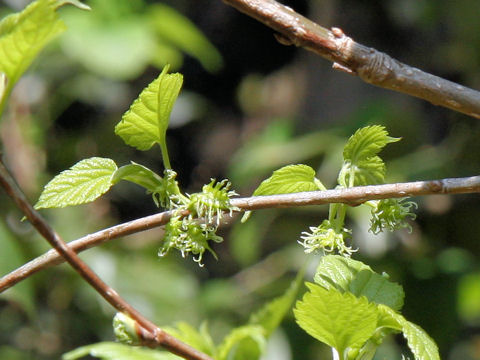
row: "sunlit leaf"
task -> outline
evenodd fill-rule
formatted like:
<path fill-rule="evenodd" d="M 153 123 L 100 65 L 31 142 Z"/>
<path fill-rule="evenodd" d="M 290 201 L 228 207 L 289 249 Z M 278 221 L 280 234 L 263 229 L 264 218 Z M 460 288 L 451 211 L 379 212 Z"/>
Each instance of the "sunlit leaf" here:
<path fill-rule="evenodd" d="M 359 348 L 372 336 L 377 326 L 378 313 L 375 304 L 371 303 L 364 297 L 357 298 L 352 294 L 348 292 L 342 293 L 333 288 L 328 290 L 316 284 L 306 283 L 310 291 L 305 294 L 302 301 L 298 301 L 294 310 L 295 317 L 299 326 L 316 339 L 336 349 L 342 355 L 347 348 Z"/>
<path fill-rule="evenodd" d="M 115 128 L 115 133 L 121 137 L 127 144 L 141 150 L 148 150 L 156 143 L 165 145 L 165 136 L 171 111 L 181 89 L 183 78 L 180 73 L 167 74 L 169 66 L 165 66 L 161 74 L 141 92 L 139 96 L 133 103 L 128 111 L 123 115 L 122 119 Z"/>
<path fill-rule="evenodd" d="M 327 255 L 321 259 L 314 278 L 316 283 L 328 289 L 333 287 L 343 292 L 348 291 L 358 297 L 364 296 L 371 302 L 379 304 L 384 304 L 395 310 L 400 310 L 403 305 L 404 293 L 401 286 L 388 280 L 388 277 L 375 273 L 371 268 L 362 262 L 341 256 L 335 255 Z"/>
<path fill-rule="evenodd" d="M 35 205 L 35 209 L 46 208 L 56 208 L 82 204 L 90 202 L 96 199 L 103 194 L 108 191 L 113 184 L 113 177 L 118 167 L 113 160 L 105 158 L 93 157 L 79 162 L 69 169 L 62 172 L 50 181 L 45 187 L 38 201 Z"/>
<path fill-rule="evenodd" d="M 310 166 L 298 164 L 300 165 L 289 165 L 273 172 L 271 177 L 263 181 L 253 194 L 255 196 L 303 192 L 306 191 L 313 191 L 321 189 L 323 186 L 315 177 L 315 172 Z"/>
<path fill-rule="evenodd" d="M 131 164 L 120 167 L 115 173 L 112 181 L 114 184 L 121 180 L 129 181 L 137 184 L 143 187 L 150 192 L 158 191 L 159 188 L 163 186 L 163 181 L 161 177 L 157 174 L 151 170 L 142 165 L 132 162 Z"/>
<path fill-rule="evenodd" d="M 339 184 L 345 187 L 358 186 L 382 183 L 385 177 L 385 166 L 383 160 L 376 155 L 389 143 L 398 141 L 401 139 L 388 136 L 388 133 L 383 126 L 376 125 L 364 127 L 358 130 L 350 138 L 344 148 L 343 157 L 344 155 L 344 164 L 338 178 Z"/>
<path fill-rule="evenodd" d="M 376 155 L 389 143 L 395 142 L 400 140 L 399 138 L 395 138 L 388 136 L 388 133 L 383 126 L 377 125 L 373 125 L 362 128 L 356 131 L 354 135 L 351 136 L 344 148 L 344 159 L 356 163 L 370 158 Z"/>
<path fill-rule="evenodd" d="M 423 329 L 417 325 L 410 322 L 401 315 L 397 313 L 388 307 L 379 304 L 379 309 L 382 313 L 382 323 L 387 324 L 387 326 L 391 326 L 397 329 L 401 329 L 410 349 L 414 355 L 416 360 L 439 360 L 440 358 L 437 345 Z"/>

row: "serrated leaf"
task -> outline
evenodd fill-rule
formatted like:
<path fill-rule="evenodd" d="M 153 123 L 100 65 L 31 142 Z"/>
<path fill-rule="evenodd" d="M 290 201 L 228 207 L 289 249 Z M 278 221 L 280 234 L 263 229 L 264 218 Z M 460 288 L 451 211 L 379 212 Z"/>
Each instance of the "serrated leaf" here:
<path fill-rule="evenodd" d="M 403 332 L 404 336 L 407 340 L 409 347 L 416 359 L 421 360 L 439 360 L 440 358 L 437 345 L 435 343 L 422 328 L 415 324 L 407 321 L 403 325 Z"/>
<path fill-rule="evenodd" d="M 161 177 L 153 171 L 142 165 L 132 162 L 131 164 L 120 167 L 115 173 L 112 180 L 113 184 L 116 184 L 118 181 L 123 180 L 129 181 L 144 187 L 147 191 L 152 192 L 156 191 L 163 185 L 163 181 Z"/>
<path fill-rule="evenodd" d="M 354 181 L 354 186 L 361 186 L 384 183 L 385 180 L 386 170 L 385 164 L 381 158 L 377 156 L 373 156 L 367 160 L 360 161 L 355 164 L 348 163 L 348 165 L 346 173 L 349 174 L 348 170 L 353 167 L 355 176 Z M 349 176 L 347 176 L 346 180 L 344 186 L 348 186 L 349 182 Z"/>
<path fill-rule="evenodd" d="M 416 360 L 440 360 L 440 358 L 437 346 L 433 340 L 422 328 L 415 324 L 408 321 L 401 315 L 397 313 L 388 307 L 379 305 L 379 309 L 383 315 L 382 323 L 397 330 L 401 329 L 410 349 L 415 357 Z"/>
<path fill-rule="evenodd" d="M 175 328 L 165 327 L 164 330 L 173 336 L 189 345 L 198 350 L 208 355 L 213 356 L 216 350 L 212 339 L 208 331 L 207 323 L 202 323 L 199 330 L 185 322 L 180 322 L 175 324 Z"/>
<path fill-rule="evenodd" d="M 163 352 L 156 350 L 131 346 L 113 342 L 101 342 L 99 343 L 93 344 L 81 347 L 64 354 L 62 357 L 63 360 L 73 360 L 81 358 L 88 355 L 105 360 L 180 360 L 181 358 L 168 352 Z"/>
<path fill-rule="evenodd" d="M 289 165 L 275 171 L 273 173 L 271 177 L 263 181 L 258 188 L 254 191 L 253 196 L 280 194 L 319 190 L 323 186 L 315 177 L 315 172 L 310 166 L 299 164 L 297 165 Z"/>
<path fill-rule="evenodd" d="M 117 166 L 113 160 L 106 158 L 93 157 L 79 162 L 69 169 L 62 172 L 49 182 L 45 187 L 38 201 L 34 206 L 36 209 L 45 208 L 57 208 L 87 203 L 94 200 L 109 190 L 113 183 L 113 176 L 117 170 Z"/>
<path fill-rule="evenodd" d="M 145 88 L 133 103 L 128 111 L 123 115 L 122 119 L 115 128 L 115 133 L 123 139 L 125 143 L 140 150 L 149 150 L 156 142 L 162 146 L 165 146 L 165 136 L 169 121 L 171 111 L 180 91 L 183 81 L 182 75 L 178 73 L 167 74 L 169 66 L 167 64 L 157 79 L 156 79 Z"/>
<path fill-rule="evenodd" d="M 374 333 L 377 326 L 378 313 L 375 304 L 371 303 L 364 297 L 358 298 L 348 292 L 343 293 L 333 288 L 328 290 L 318 285 L 311 283 L 306 283 L 310 291 L 305 294 L 302 301 L 298 301 L 294 310 L 295 317 L 298 324 L 303 329 L 310 335 L 320 341 L 334 348 L 341 354 L 341 359 L 348 348 L 360 348 Z"/>
<path fill-rule="evenodd" d="M 377 274 L 368 266 L 359 261 L 336 255 L 322 256 L 313 281 L 327 289 L 334 288 L 343 292 L 348 291 L 358 297 L 364 296 L 371 302 L 378 304 L 383 304 L 388 306 L 395 310 L 400 310 L 403 305 L 404 293 L 402 287 L 396 283 L 390 281 L 384 276 Z"/>
<path fill-rule="evenodd" d="M 252 360 L 257 360 L 263 352 L 266 345 L 266 340 L 264 330 L 261 326 L 255 325 L 247 325 L 233 329 L 224 339 L 218 348 L 217 355 L 218 353 L 217 360 L 243 360 L 247 359 Z"/>
<path fill-rule="evenodd" d="M 298 275 L 284 294 L 271 301 L 263 307 L 257 312 L 252 314 L 249 321 L 249 324 L 262 326 L 265 331 L 265 336 L 269 337 L 273 331 L 277 328 L 287 313 L 291 308 L 294 301 L 303 282 L 304 271 L 300 271 Z"/>
<path fill-rule="evenodd" d="M 335 288 L 341 291 L 348 291 L 350 283 L 354 280 L 356 274 L 362 270 L 372 270 L 369 266 L 359 261 L 353 260 L 352 259 L 337 255 L 328 255 L 321 258 L 314 277 L 314 282 L 328 289 Z"/>
<path fill-rule="evenodd" d="M 5 101 L 13 87 L 20 77 L 30 65 L 41 50 L 54 38 L 66 29 L 65 24 L 59 19 L 56 9 L 68 1 L 48 0 L 38 0 L 33 2 L 22 11 L 5 17 L 0 23 L 0 72 L 6 77 L 3 90 L 0 94 L 1 99 L 0 112 L 3 108 Z"/>
<path fill-rule="evenodd" d="M 385 277 L 370 270 L 363 270 L 358 272 L 353 280 L 350 284 L 349 289 L 355 296 L 365 296 L 370 301 L 379 304 L 383 304 L 390 307 L 395 310 L 399 310 L 403 307 L 404 293 L 402 287 L 398 284 L 390 281 Z"/>
<path fill-rule="evenodd" d="M 389 143 L 395 142 L 400 140 L 400 138 L 395 138 L 388 136 L 388 133 L 383 126 L 377 125 L 373 125 L 362 128 L 356 131 L 354 135 L 351 136 L 344 148 L 343 156 L 346 161 L 350 161 L 355 164 L 361 161 L 366 160 L 376 155 Z"/>
<path fill-rule="evenodd" d="M 344 164 L 340 172 L 338 179 L 339 184 L 345 187 L 368 185 L 383 183 L 385 176 L 385 166 L 383 160 L 376 155 L 389 143 L 398 141 L 401 139 L 388 136 L 388 133 L 383 126 L 375 125 L 365 127 L 358 130 L 350 138 L 344 148 L 343 156 L 344 158 Z"/>

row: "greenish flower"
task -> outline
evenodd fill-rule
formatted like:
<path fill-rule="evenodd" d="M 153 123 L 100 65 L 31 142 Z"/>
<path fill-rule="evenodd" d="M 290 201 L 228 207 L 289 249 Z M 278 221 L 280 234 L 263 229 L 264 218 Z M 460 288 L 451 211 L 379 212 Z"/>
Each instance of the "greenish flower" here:
<path fill-rule="evenodd" d="M 167 209 L 171 209 L 177 206 L 186 196 L 182 195 L 176 180 L 177 173 L 170 169 L 165 169 L 164 173 L 164 177 L 162 179 L 162 184 L 156 192 L 155 190 L 152 194 L 153 199 L 157 207 L 161 207 Z"/>
<path fill-rule="evenodd" d="M 412 211 L 412 207 L 417 208 L 417 203 L 410 201 L 405 201 L 405 199 L 384 199 L 386 200 L 381 200 L 369 202 L 373 207 L 371 213 L 372 214 L 370 231 L 377 234 L 385 229 L 392 231 L 404 228 L 406 228 L 410 231 L 412 230 L 411 226 L 407 221 L 407 217 L 409 217 L 413 220 L 416 216 Z"/>
<path fill-rule="evenodd" d="M 165 256 L 173 247 L 181 252 L 183 258 L 192 253 L 194 261 L 198 262 L 200 266 L 203 266 L 202 261 L 203 255 L 206 250 L 210 251 L 216 259 L 217 257 L 213 250 L 209 246 L 208 241 L 212 240 L 218 243 L 223 241 L 223 238 L 215 234 L 216 228 L 207 224 L 203 224 L 190 217 L 183 217 L 178 216 L 170 219 L 169 223 L 165 226 L 165 236 L 163 240 L 163 244 L 159 252 L 159 256 Z"/>
<path fill-rule="evenodd" d="M 231 185 L 229 181 L 225 179 L 217 183 L 215 179 L 211 179 L 210 183 L 203 186 L 202 192 L 191 194 L 193 195 L 188 195 L 189 201 L 187 208 L 193 216 L 205 218 L 207 223 L 211 223 L 215 222 L 217 227 L 220 223 L 224 212 L 228 212 L 232 216 L 232 212 L 237 209 L 231 206 L 230 201 L 230 197 L 237 195 L 234 191 L 229 190 Z"/>
<path fill-rule="evenodd" d="M 332 252 L 336 251 L 341 254 L 349 257 L 355 250 L 345 244 L 345 240 L 350 237 L 351 230 L 343 228 L 338 232 L 329 220 L 325 220 L 317 227 L 310 227 L 310 232 L 303 232 L 301 237 L 302 241 L 298 241 L 305 249 L 306 254 L 316 251 Z"/>

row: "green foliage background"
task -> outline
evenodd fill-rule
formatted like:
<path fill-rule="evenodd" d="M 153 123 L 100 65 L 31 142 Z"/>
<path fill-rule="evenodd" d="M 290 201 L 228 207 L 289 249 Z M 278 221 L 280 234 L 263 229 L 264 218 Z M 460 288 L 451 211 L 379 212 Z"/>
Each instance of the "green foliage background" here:
<path fill-rule="evenodd" d="M 59 11 L 69 30 L 47 48 L 16 87 L 1 125 L 1 141 L 5 159 L 33 203 L 50 178 L 83 158 L 102 156 L 114 158 L 120 165 L 132 160 L 160 172 L 160 151 L 139 152 L 125 146 L 112 130 L 130 104 L 167 62 L 184 74 L 184 88 L 172 115 L 173 128 L 167 132 L 172 167 L 178 171 L 181 184 L 194 192 L 212 177 L 228 177 L 239 194 L 247 195 L 276 168 L 299 161 L 313 167 L 327 188 L 335 182 L 344 143 L 356 129 L 367 124 L 381 124 L 402 141 L 388 146 L 383 154 L 387 164 L 389 182 L 478 175 L 480 159 L 479 121 L 402 95 L 371 87 L 350 76 L 333 70 L 327 62 L 305 51 L 278 45 L 270 30 L 217 1 L 197 0 L 167 1 L 90 0 L 91 13 L 66 8 Z M 283 292 L 306 259 L 297 242 L 300 232 L 326 215 L 327 206 L 301 209 L 259 211 L 243 226 L 238 219 L 222 229 L 226 241 L 214 248 L 220 260 L 206 256 L 204 269 L 175 255 L 160 259 L 156 256 L 162 234 L 161 228 L 121 239 L 85 252 L 82 257 L 110 284 L 156 323 L 168 325 L 185 320 L 197 327 L 204 319 L 218 342 L 230 328 L 244 323 L 265 301 Z M 480 199 L 474 195 L 421 197 L 412 234 L 405 231 L 377 236 L 365 231 L 368 215 L 359 209 L 351 220 L 355 244 L 361 249 L 357 256 L 378 272 L 387 271 L 393 280 L 403 285 L 406 293 L 403 315 L 421 326 L 437 341 L 444 359 L 480 359 L 480 268 L 479 263 Z M 289 1 L 289 5 L 326 26 L 338 26 L 357 41 L 386 52 L 403 62 L 480 90 L 480 33 L 478 29 L 479 1 L 467 0 L 451 2 L 401 0 L 386 2 L 344 0 Z M 0 359 L 50 359 L 81 345 L 113 339 L 110 323 L 113 312 L 71 269 L 63 265 L 40 273 L 0 295 Z M 86 206 L 43 211 L 53 227 L 67 240 L 157 211 L 149 196 L 134 184 L 121 184 L 106 197 Z M 21 216 L 4 194 L 0 194 L 0 274 L 5 274 L 48 248 Z M 314 359 L 330 357 L 329 350 L 301 331 L 289 315 L 281 330 L 275 333 L 267 359 Z M 396 359 L 397 349 L 406 346 L 400 338 L 384 345 L 376 358 Z M 3 1 L 0 10 L 5 15 L 22 1 Z M 193 26 L 202 30 L 209 42 Z"/>

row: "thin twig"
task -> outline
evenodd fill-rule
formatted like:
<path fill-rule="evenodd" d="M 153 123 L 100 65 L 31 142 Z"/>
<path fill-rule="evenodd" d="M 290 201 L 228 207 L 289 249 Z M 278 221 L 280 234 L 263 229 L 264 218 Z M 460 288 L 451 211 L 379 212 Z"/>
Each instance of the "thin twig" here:
<path fill-rule="evenodd" d="M 277 40 L 284 45 L 294 45 L 305 48 L 333 62 L 333 67 L 358 76 L 366 82 L 381 87 L 400 92 L 426 100 L 430 102 L 480 119 L 480 92 L 427 73 L 398 61 L 383 53 L 355 42 L 338 28 L 326 29 L 297 13 L 290 8 L 279 3 L 274 0 L 222 0 L 227 4 L 268 26 L 277 32 Z"/>
<path fill-rule="evenodd" d="M 251 197 L 232 199 L 231 204 L 244 211 L 251 210 L 312 205 L 319 205 L 333 203 L 345 203 L 351 205 L 357 205 L 369 200 L 406 197 L 437 194 L 449 194 L 476 193 L 480 192 L 480 175 L 471 177 L 412 182 L 356 187 L 341 189 L 266 196 Z M 103 243 L 110 240 L 163 225 L 167 223 L 171 215 L 170 211 L 161 213 L 138 219 L 103 230 L 68 243 L 69 247 L 77 253 Z M 0 293 L 17 283 L 45 268 L 62 263 L 63 259 L 55 250 L 51 250 L 41 256 L 23 265 L 0 279 Z"/>
<path fill-rule="evenodd" d="M 136 321 L 140 327 L 139 332 L 145 345 L 150 347 L 161 346 L 173 353 L 186 359 L 193 360 L 213 360 L 208 356 L 200 352 L 165 332 L 143 316 L 119 295 L 115 290 L 110 287 L 99 278 L 58 235 L 29 203 L 11 175 L 0 160 L 0 183 L 8 194 L 22 211 L 35 228 L 65 260 L 107 301 L 116 309 L 120 312 L 127 314 Z"/>

